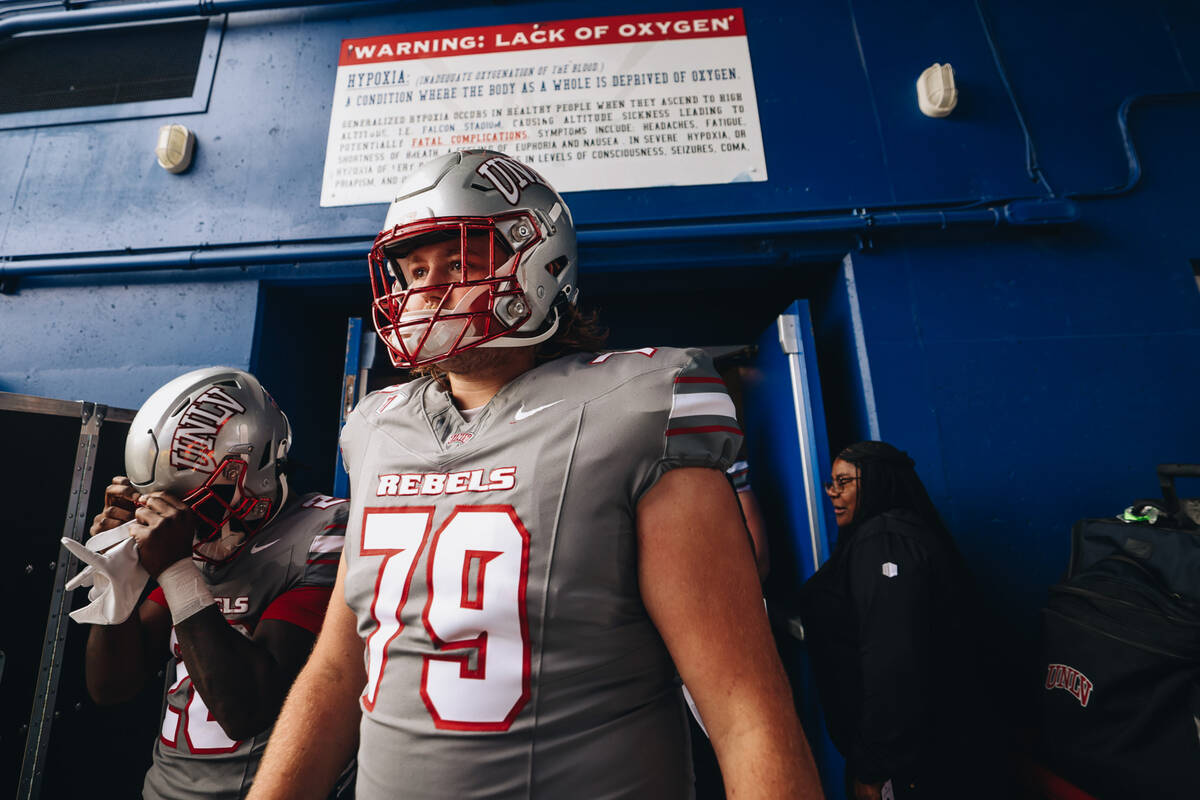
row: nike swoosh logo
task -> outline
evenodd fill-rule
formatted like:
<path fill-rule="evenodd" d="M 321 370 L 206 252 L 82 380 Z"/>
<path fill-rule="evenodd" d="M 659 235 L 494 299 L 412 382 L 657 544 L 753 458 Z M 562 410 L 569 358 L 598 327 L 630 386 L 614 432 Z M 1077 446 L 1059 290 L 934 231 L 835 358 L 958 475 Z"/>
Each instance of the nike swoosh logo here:
<path fill-rule="evenodd" d="M 260 545 L 252 545 L 251 550 L 251 554 L 255 554 L 272 546 L 281 540 L 277 539 L 270 542 Z"/>
<path fill-rule="evenodd" d="M 523 404 L 514 415 L 514 422 L 523 420 L 545 409 L 562 402 L 561 399 L 557 401 L 533 408 L 527 411 L 524 410 Z"/>

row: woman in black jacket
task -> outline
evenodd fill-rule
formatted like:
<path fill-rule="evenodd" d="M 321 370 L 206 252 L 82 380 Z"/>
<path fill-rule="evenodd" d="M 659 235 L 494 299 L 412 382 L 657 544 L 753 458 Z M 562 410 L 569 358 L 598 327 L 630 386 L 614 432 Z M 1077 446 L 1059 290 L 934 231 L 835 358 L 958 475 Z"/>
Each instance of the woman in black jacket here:
<path fill-rule="evenodd" d="M 851 798 L 971 798 L 991 794 L 979 789 L 980 773 L 970 766 L 987 746 L 971 732 L 986 723 L 977 700 L 989 687 L 978 685 L 978 653 L 972 642 L 973 589 L 963 561 L 906 453 L 884 442 L 861 442 L 844 449 L 834 462 L 826 489 L 835 511 L 840 536 L 831 556 L 801 589 L 800 603 L 813 669 L 830 736 L 846 760 L 847 795 Z"/>

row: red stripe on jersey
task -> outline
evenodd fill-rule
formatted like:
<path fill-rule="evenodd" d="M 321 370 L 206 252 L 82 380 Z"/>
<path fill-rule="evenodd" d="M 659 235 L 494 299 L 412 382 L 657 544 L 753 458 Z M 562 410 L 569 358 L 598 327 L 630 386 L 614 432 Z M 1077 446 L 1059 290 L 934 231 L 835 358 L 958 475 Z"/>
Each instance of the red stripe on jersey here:
<path fill-rule="evenodd" d="M 731 426 L 715 425 L 702 426 L 668 429 L 665 434 L 667 436 L 720 432 L 727 432 L 739 435 L 743 435 L 743 433 L 739 428 Z"/>
<path fill-rule="evenodd" d="M 326 526 L 323 530 L 345 529 L 348 526 L 345 524 L 333 524 Z"/>
<path fill-rule="evenodd" d="M 154 602 L 166 608 L 169 607 L 165 598 L 165 594 L 160 587 L 157 587 L 148 595 L 147 600 Z"/>
<path fill-rule="evenodd" d="M 699 377 L 679 376 L 674 379 L 674 382 L 678 384 L 703 383 L 717 384 L 724 385 L 724 381 L 717 377 Z"/>
<path fill-rule="evenodd" d="M 290 590 L 276 598 L 263 613 L 259 620 L 277 619 L 294 624 L 309 631 L 315 635 L 320 632 L 326 609 L 332 593 L 332 587 L 299 587 Z"/>

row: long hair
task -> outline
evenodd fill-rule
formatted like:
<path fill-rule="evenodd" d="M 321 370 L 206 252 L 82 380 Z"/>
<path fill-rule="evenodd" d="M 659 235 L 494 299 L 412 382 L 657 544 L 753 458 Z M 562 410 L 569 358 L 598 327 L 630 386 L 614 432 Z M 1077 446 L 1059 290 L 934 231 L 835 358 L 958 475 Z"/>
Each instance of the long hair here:
<path fill-rule="evenodd" d="M 560 317 L 559 327 L 554 336 L 538 347 L 535 356 L 536 363 L 541 364 L 566 355 L 583 352 L 596 352 L 604 349 L 609 331 L 599 323 L 598 315 L 595 311 L 583 312 L 577 305 L 561 300 L 557 306 Z"/>
<path fill-rule="evenodd" d="M 536 346 L 535 363 L 539 365 L 566 355 L 583 352 L 595 352 L 603 350 L 609 331 L 600 324 L 597 312 L 582 312 L 576 305 L 561 299 L 555 306 L 559 315 L 559 327 L 550 339 Z M 446 386 L 446 372 L 439 361 L 412 368 L 411 373 L 414 377 L 431 376 Z"/>
<path fill-rule="evenodd" d="M 857 528 L 861 523 L 884 512 L 897 509 L 906 509 L 916 514 L 926 524 L 952 545 L 951 536 L 915 469 L 915 463 L 907 453 L 883 441 L 864 441 L 847 446 L 836 457 L 854 465 L 859 469 L 858 499 L 854 517 L 851 521 L 851 529 Z"/>

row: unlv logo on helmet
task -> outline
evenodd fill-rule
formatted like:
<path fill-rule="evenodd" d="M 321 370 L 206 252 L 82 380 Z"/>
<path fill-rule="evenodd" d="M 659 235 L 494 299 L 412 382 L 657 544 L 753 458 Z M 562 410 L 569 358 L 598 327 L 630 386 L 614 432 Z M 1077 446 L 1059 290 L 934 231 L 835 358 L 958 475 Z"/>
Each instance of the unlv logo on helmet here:
<path fill-rule="evenodd" d="M 520 197 L 521 190 L 533 182 L 544 186 L 548 185 L 544 179 L 529 167 L 506 157 L 494 157 L 481 164 L 476 170 L 478 174 L 489 180 L 511 205 L 516 205 Z"/>
<path fill-rule="evenodd" d="M 208 474 L 213 472 L 217 465 L 214 455 L 217 434 L 223 425 L 234 415 L 244 413 L 246 408 L 219 386 L 213 386 L 199 395 L 183 413 L 177 426 L 171 443 L 170 460 L 171 467 L 188 468 Z"/>

